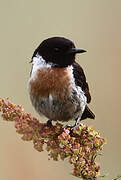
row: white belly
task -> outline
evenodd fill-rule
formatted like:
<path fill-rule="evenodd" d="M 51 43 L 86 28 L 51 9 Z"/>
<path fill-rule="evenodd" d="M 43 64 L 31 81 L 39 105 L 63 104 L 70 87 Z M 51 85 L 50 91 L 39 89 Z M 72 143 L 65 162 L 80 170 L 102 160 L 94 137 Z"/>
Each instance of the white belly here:
<path fill-rule="evenodd" d="M 55 99 L 53 95 L 51 94 L 50 93 L 49 98 L 42 98 L 36 99 L 35 97 L 31 96 L 30 96 L 32 103 L 36 110 L 40 115 L 43 115 L 52 120 L 58 121 L 56 120 L 63 121 L 67 121 L 75 119 L 80 116 L 81 117 L 86 105 L 87 100 L 86 97 L 83 92 L 80 88 L 77 88 L 77 91 L 74 90 L 70 96 L 63 102 L 58 99 Z"/>

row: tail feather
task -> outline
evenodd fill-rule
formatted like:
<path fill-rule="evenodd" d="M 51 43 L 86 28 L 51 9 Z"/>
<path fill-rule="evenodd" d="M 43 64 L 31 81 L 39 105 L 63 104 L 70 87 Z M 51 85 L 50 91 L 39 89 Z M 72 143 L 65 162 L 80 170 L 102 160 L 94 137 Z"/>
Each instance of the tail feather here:
<path fill-rule="evenodd" d="M 86 106 L 81 118 L 81 120 L 83 120 L 87 118 L 94 119 L 95 119 L 95 117 L 94 113 L 90 110 L 88 106 Z"/>

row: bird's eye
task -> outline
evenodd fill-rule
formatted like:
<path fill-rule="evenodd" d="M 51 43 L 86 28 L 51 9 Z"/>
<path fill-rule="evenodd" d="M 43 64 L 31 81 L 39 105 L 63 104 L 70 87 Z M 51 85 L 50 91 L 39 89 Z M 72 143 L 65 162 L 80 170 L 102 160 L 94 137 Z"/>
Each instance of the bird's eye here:
<path fill-rule="evenodd" d="M 59 48 L 55 47 L 54 50 L 55 52 L 59 52 L 61 50 Z"/>

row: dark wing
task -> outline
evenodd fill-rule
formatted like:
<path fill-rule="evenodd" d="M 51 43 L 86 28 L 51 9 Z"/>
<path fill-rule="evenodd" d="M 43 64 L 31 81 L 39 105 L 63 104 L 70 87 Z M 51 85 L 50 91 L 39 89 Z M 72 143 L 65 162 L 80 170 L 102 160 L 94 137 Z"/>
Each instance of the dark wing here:
<path fill-rule="evenodd" d="M 73 65 L 73 71 L 76 85 L 81 87 L 84 92 L 86 97 L 87 97 L 87 103 L 90 103 L 91 99 L 91 95 L 90 95 L 88 83 L 86 82 L 86 78 L 84 72 L 82 68 L 78 63 L 74 62 Z"/>
<path fill-rule="evenodd" d="M 73 71 L 76 85 L 81 87 L 84 92 L 86 97 L 87 97 L 87 103 L 90 103 L 91 101 L 91 95 L 90 95 L 88 83 L 86 82 L 86 78 L 84 72 L 82 68 L 78 63 L 74 62 L 73 65 Z M 86 104 L 86 106 L 81 118 L 82 120 L 88 118 L 94 119 L 95 117 L 94 113 L 90 110 L 88 106 Z"/>

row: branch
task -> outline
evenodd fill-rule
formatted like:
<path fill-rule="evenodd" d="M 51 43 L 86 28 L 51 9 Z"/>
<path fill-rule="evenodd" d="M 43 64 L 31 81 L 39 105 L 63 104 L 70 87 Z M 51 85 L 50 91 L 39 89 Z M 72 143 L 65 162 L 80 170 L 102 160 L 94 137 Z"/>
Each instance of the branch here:
<path fill-rule="evenodd" d="M 49 159 L 51 158 L 56 161 L 60 158 L 61 159 L 63 160 L 68 157 L 69 161 L 69 163 L 73 165 L 73 175 L 82 178 L 86 180 L 98 180 L 98 178 L 100 171 L 100 165 L 96 162 L 95 161 L 96 156 L 100 153 L 98 153 L 101 149 L 102 151 L 103 146 L 106 142 L 104 138 L 100 137 L 100 134 L 93 129 L 93 127 L 82 124 L 81 124 L 76 128 L 70 131 L 70 128 L 66 128 L 64 129 L 62 124 L 57 122 L 56 124 L 51 126 L 47 126 L 46 124 L 40 122 L 37 118 L 33 117 L 30 113 L 25 113 L 23 107 L 19 105 L 12 104 L 8 99 L 4 101 L 1 97 L 0 100 L 0 110 L 2 118 L 7 121 L 14 121 L 15 123 L 16 132 L 22 135 L 22 139 L 26 141 L 32 141 L 34 145 L 34 147 L 37 151 L 42 152 L 45 148 L 48 153 Z"/>

